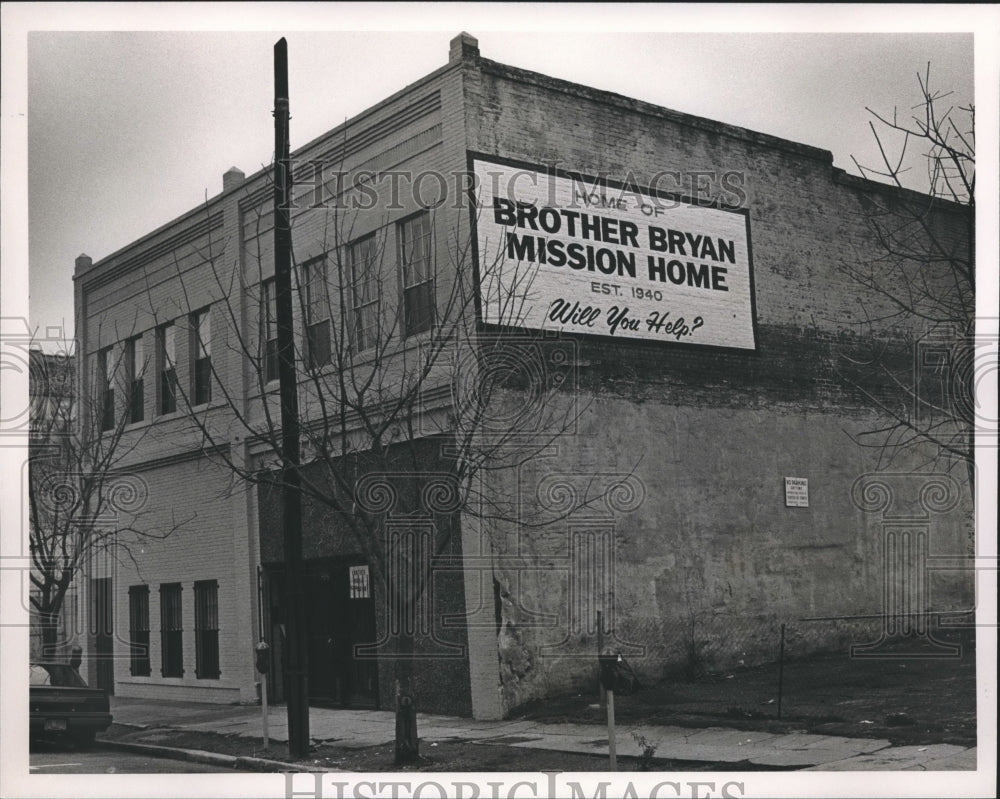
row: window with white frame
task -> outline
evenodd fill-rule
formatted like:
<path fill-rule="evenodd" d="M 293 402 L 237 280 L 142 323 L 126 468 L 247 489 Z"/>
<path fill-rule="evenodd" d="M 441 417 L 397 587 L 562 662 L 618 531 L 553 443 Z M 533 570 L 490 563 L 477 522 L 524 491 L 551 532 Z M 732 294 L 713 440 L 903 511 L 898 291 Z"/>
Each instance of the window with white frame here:
<path fill-rule="evenodd" d="M 130 424 L 143 421 L 144 417 L 144 367 L 145 369 L 143 342 L 142 336 L 137 336 L 126 340 L 125 355 L 129 391 L 128 404 L 128 416 Z"/>
<path fill-rule="evenodd" d="M 101 424 L 101 430 L 106 431 L 114 428 L 115 420 L 115 404 L 113 374 L 114 370 L 113 365 L 112 347 L 106 347 L 97 352 L 97 383 L 98 399 Z"/>
<path fill-rule="evenodd" d="M 263 281 L 262 286 L 261 334 L 264 342 L 264 378 L 266 382 L 279 379 L 276 287 L 274 278 Z"/>
<path fill-rule="evenodd" d="M 431 251 L 431 235 L 430 216 L 426 211 L 399 223 L 397 227 L 397 237 L 403 296 L 403 336 L 408 337 L 431 329 L 435 320 L 435 299 L 433 265 Z"/>
<path fill-rule="evenodd" d="M 176 374 L 176 326 L 172 322 L 161 326 L 157 330 L 158 401 L 160 415 L 176 412 L 177 379 Z"/>
<path fill-rule="evenodd" d="M 351 275 L 352 317 L 353 346 L 359 352 L 373 348 L 377 344 L 379 329 L 379 302 L 378 257 L 376 237 L 371 235 L 348 245 L 348 261 Z"/>
<path fill-rule="evenodd" d="M 306 341 L 306 361 L 309 369 L 316 369 L 329 364 L 331 359 L 330 336 L 330 307 L 328 286 L 326 281 L 327 271 L 327 258 L 323 256 L 305 263 L 302 268 L 302 283 Z"/>
<path fill-rule="evenodd" d="M 211 318 L 210 309 L 206 308 L 191 316 L 191 328 L 193 333 L 192 344 L 192 392 L 194 404 L 199 405 L 210 402 L 211 398 L 212 367 L 211 358 Z"/>

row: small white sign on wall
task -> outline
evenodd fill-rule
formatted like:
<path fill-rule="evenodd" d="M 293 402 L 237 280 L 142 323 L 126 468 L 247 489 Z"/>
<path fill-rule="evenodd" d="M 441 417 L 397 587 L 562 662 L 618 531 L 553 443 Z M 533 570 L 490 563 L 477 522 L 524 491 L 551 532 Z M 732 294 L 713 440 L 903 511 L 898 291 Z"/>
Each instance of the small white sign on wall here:
<path fill-rule="evenodd" d="M 360 566 L 351 566 L 349 571 L 350 587 L 350 599 L 366 599 L 370 598 L 369 566 L 365 565 Z"/>
<path fill-rule="evenodd" d="M 808 478 L 790 477 L 785 477 L 785 501 L 786 507 L 809 507 L 808 482 Z"/>

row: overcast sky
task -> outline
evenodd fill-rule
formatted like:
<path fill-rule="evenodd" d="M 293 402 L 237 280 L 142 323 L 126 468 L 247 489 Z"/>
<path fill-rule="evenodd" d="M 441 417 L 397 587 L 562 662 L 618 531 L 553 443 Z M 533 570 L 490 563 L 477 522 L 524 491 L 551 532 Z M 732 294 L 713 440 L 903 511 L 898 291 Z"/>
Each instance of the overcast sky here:
<path fill-rule="evenodd" d="M 273 43 L 282 35 L 288 38 L 293 150 L 447 62 L 449 40 L 462 29 L 477 37 L 484 57 L 648 101 L 655 104 L 831 150 L 835 165 L 853 172 L 852 153 L 863 163 L 877 162 L 865 108 L 909 110 L 919 97 L 916 75 L 930 64 L 932 85 L 953 92 L 952 101 L 963 106 L 973 100 L 974 40 L 960 14 L 898 7 L 884 20 L 852 7 L 781 11 L 781 18 L 711 7 L 684 11 L 663 7 L 586 6 L 572 11 L 520 6 L 486 10 L 459 5 L 425 6 L 420 16 L 375 5 L 337 10 L 312 4 L 278 11 L 265 5 L 181 10 L 181 16 L 92 7 L 88 13 L 49 6 L 34 9 L 22 49 L 27 68 L 20 85 L 7 77 L 10 5 L 5 5 L 5 124 L 10 124 L 12 99 L 26 85 L 29 309 L 32 327 L 72 326 L 73 259 L 84 251 L 97 261 L 220 192 L 222 172 L 234 165 L 250 174 L 270 162 L 273 145 Z M 814 33 L 874 26 L 891 30 L 894 19 L 915 33 Z M 181 28 L 233 28 L 239 24 L 264 31 L 186 31 Z M 762 26 L 799 31 L 774 33 L 738 31 Z M 738 32 L 694 33 L 712 28 L 727 27 Z M 137 32 L 135 26 L 168 30 Z"/>

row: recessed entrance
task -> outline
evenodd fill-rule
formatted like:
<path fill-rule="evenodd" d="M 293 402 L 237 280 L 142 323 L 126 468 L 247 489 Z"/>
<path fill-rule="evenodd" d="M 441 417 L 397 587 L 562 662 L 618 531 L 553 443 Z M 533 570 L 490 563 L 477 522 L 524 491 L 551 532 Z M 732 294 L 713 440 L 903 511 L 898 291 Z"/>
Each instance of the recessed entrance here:
<path fill-rule="evenodd" d="M 308 695 L 311 703 L 338 707 L 375 708 L 379 707 L 377 659 L 373 656 L 357 655 L 358 646 L 376 643 L 377 637 L 370 570 L 368 566 L 355 560 L 319 559 L 305 563 L 302 581 L 305 608 L 303 632 L 307 639 L 308 655 Z M 281 566 L 267 567 L 267 601 L 272 653 L 272 679 L 268 684 L 278 702 L 284 698 L 283 652 L 284 648 L 284 581 Z"/>

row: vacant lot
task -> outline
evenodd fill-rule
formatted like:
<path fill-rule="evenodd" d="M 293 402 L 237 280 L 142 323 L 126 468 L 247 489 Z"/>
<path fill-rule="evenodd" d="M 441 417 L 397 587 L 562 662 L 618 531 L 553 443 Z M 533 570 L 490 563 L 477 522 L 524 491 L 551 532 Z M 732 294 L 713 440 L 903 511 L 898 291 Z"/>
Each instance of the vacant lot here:
<path fill-rule="evenodd" d="M 937 640 L 959 646 L 959 655 L 944 656 L 944 649 L 927 644 L 925 639 L 905 639 L 889 643 L 876 657 L 851 657 L 847 651 L 792 660 L 779 669 L 778 663 L 688 680 L 664 681 L 644 688 L 632 696 L 616 697 L 616 719 L 621 723 L 671 724 L 685 726 L 720 726 L 773 731 L 797 730 L 835 735 L 884 738 L 898 744 L 950 743 L 968 746 L 976 745 L 976 652 L 974 629 L 934 634 Z M 524 710 L 525 717 L 541 720 L 601 723 L 603 716 L 593 694 L 561 697 Z"/>

